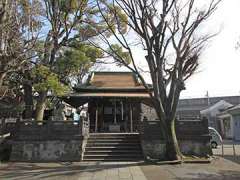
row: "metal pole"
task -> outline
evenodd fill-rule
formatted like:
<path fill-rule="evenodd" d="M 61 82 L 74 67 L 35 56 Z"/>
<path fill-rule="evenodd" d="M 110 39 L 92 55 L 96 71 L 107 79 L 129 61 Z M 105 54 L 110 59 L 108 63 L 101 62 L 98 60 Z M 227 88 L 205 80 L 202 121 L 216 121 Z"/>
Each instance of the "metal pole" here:
<path fill-rule="evenodd" d="M 223 146 L 224 143 L 222 141 L 222 156 L 224 156 L 224 144 Z"/>
<path fill-rule="evenodd" d="M 235 146 L 234 141 L 233 139 L 233 152 L 234 158 L 236 155 Z"/>

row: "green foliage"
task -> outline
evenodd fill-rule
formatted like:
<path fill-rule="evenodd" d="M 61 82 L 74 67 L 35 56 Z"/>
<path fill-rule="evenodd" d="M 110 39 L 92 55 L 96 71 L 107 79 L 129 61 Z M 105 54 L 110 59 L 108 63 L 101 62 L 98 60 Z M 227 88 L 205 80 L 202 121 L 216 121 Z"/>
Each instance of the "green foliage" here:
<path fill-rule="evenodd" d="M 61 83 L 60 82 L 57 74 L 51 71 L 50 68 L 43 65 L 37 65 L 32 71 L 32 77 L 35 79 L 34 88 L 37 92 L 42 92 L 50 90 L 51 91 L 56 95 L 61 95 L 67 92 L 69 88 Z"/>
<path fill-rule="evenodd" d="M 119 61 L 122 61 L 123 59 L 124 63 L 129 64 L 130 64 L 132 60 L 130 55 L 129 52 L 125 52 L 123 51 L 123 47 L 117 44 L 114 44 L 110 46 L 112 47 L 108 49 L 110 55 L 111 53 L 113 56 L 113 58 L 117 59 L 119 63 L 118 65 L 121 66 L 119 65 L 123 65 L 123 63 Z"/>
<path fill-rule="evenodd" d="M 82 8 L 86 7 L 88 0 L 80 0 L 82 1 L 76 0 L 61 0 L 59 1 L 60 7 L 60 9 L 64 12 L 72 12 L 78 9 L 79 8 L 84 9 Z"/>
<path fill-rule="evenodd" d="M 112 24 L 111 26 L 113 29 L 114 32 L 115 30 L 116 29 L 123 34 L 125 34 L 127 31 L 128 27 L 127 22 L 128 22 L 128 18 L 126 14 L 124 13 L 123 12 L 120 8 L 121 7 L 116 6 L 112 4 L 107 4 L 108 8 L 107 14 L 108 13 L 106 17 L 109 19 L 110 24 Z"/>
<path fill-rule="evenodd" d="M 64 51 L 63 55 L 58 58 L 56 62 L 56 72 L 62 76 L 72 76 L 80 74 L 89 70 L 96 61 L 96 59 L 102 57 L 103 55 L 102 51 L 96 48 L 89 45 L 83 44 L 74 43 L 70 45 L 75 48 L 68 48 L 68 49 Z"/>

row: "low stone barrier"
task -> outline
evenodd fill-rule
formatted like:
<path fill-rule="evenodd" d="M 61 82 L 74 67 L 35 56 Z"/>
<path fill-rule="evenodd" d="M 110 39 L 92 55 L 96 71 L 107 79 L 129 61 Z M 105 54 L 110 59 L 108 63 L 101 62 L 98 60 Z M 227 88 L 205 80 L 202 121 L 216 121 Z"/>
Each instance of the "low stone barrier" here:
<path fill-rule="evenodd" d="M 210 143 L 210 137 L 208 129 L 207 119 L 196 119 L 192 120 L 176 120 L 176 133 L 179 144 L 181 151 L 184 155 L 192 155 L 201 157 L 205 157 L 212 154 Z M 158 159 L 166 159 L 166 143 L 161 132 L 160 124 L 159 120 L 150 120 L 144 119 L 141 123 L 140 129 L 141 139 L 141 143 L 145 158 Z"/>
<path fill-rule="evenodd" d="M 88 124 L 84 121 L 77 122 L 75 121 L 45 121 L 41 122 L 33 121 L 26 121 L 22 122 L 17 122 L 15 131 L 11 135 L 12 152 L 10 157 L 10 161 L 16 161 L 37 162 L 70 161 L 78 161 L 82 160 L 83 146 L 85 143 L 88 133 Z"/>

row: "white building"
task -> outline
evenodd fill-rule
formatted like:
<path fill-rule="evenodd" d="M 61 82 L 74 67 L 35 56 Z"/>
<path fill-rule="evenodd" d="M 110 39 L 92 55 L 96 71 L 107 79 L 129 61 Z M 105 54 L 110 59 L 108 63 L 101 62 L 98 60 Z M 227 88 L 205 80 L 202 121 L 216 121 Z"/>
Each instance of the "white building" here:
<path fill-rule="evenodd" d="M 227 138 L 233 139 L 239 141 L 240 141 L 240 104 L 239 104 L 224 111 L 219 114 L 218 113 L 218 117 L 221 123 L 221 129 L 222 133 L 226 139 Z"/>
<path fill-rule="evenodd" d="M 206 109 L 205 109 L 201 111 L 200 112 L 201 116 L 203 116 L 207 117 L 209 122 L 208 122 L 210 127 L 214 127 L 216 129 L 221 133 L 221 121 L 220 123 L 217 117 L 218 114 L 231 107 L 233 107 L 233 105 L 223 100 L 221 100 L 219 101 Z"/>

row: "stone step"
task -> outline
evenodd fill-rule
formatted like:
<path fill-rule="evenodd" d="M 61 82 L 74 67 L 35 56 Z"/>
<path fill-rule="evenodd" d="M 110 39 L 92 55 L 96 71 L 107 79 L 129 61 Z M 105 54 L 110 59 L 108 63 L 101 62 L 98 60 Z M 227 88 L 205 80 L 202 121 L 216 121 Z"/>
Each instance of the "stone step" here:
<path fill-rule="evenodd" d="M 102 161 L 108 160 L 111 161 L 119 161 L 142 160 L 143 158 L 142 151 L 140 143 L 139 134 L 124 134 L 114 133 L 108 134 L 110 133 L 106 133 L 104 134 L 90 134 L 90 136 L 87 142 L 83 158 L 84 161 L 95 161 L 93 160 Z"/>
<path fill-rule="evenodd" d="M 135 150 L 139 150 L 140 148 L 140 146 L 129 146 L 131 147 L 127 146 L 117 146 L 119 147 L 114 146 L 102 147 L 104 146 L 99 146 L 95 147 L 97 146 L 93 147 L 95 146 L 89 146 L 91 147 L 87 147 L 86 146 L 85 151 L 92 150 L 98 150 L 96 151 L 101 150 L 99 151 L 103 150 L 101 151 L 108 150 L 132 150 L 130 151 Z"/>
<path fill-rule="evenodd" d="M 91 133 L 88 135 L 93 136 L 139 136 L 139 133 Z"/>
<path fill-rule="evenodd" d="M 88 138 L 88 141 L 95 141 L 104 140 L 109 141 L 107 140 L 112 141 L 138 141 L 139 143 L 140 139 L 138 138 L 90 138 L 92 137 Z"/>
<path fill-rule="evenodd" d="M 139 143 L 139 140 L 133 139 L 94 139 L 96 140 L 92 139 L 90 139 L 89 138 L 88 143 L 100 143 L 98 142 L 102 143 L 106 142 L 109 143 L 116 142 L 117 143 L 121 143 L 123 142 L 126 143 L 124 142 L 129 143 Z"/>
<path fill-rule="evenodd" d="M 133 154 L 133 155 L 137 154 L 141 154 L 142 152 L 139 150 L 89 150 L 85 151 L 86 156 L 88 154 Z"/>
<path fill-rule="evenodd" d="M 139 135 L 135 135 L 123 134 L 111 134 L 107 135 L 109 134 L 105 134 L 101 135 L 103 134 L 99 134 L 97 135 L 90 135 L 89 138 L 139 138 Z"/>
<path fill-rule="evenodd" d="M 138 154 L 134 155 L 130 154 L 88 154 L 84 155 L 84 158 L 142 158 L 142 154 Z"/>
<path fill-rule="evenodd" d="M 115 161 L 113 162 L 125 161 L 127 162 L 132 161 L 136 162 L 141 161 L 144 159 L 142 158 L 114 158 L 110 157 L 106 158 L 101 158 L 97 157 L 99 158 L 83 158 L 83 161 Z"/>
<path fill-rule="evenodd" d="M 123 142 L 125 143 L 113 142 L 109 143 L 111 142 L 102 142 L 104 143 L 98 142 L 94 142 L 96 143 L 87 143 L 86 147 L 92 147 L 94 146 L 99 147 L 97 146 L 110 147 L 108 146 L 113 147 L 111 146 L 120 147 L 118 146 L 125 147 L 130 147 L 128 146 L 132 147 L 133 146 L 140 147 L 140 144 L 136 143 L 127 143 Z"/>

